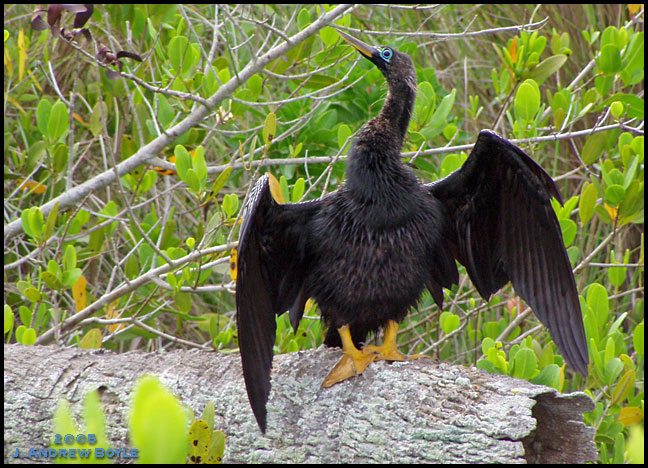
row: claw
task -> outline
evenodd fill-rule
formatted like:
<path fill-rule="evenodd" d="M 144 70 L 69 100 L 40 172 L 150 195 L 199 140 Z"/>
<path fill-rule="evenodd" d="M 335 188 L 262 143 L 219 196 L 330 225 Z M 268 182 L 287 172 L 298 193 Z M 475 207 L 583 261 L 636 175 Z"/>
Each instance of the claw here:
<path fill-rule="evenodd" d="M 322 387 L 326 388 L 352 377 L 362 374 L 369 365 L 376 360 L 397 361 L 404 361 L 431 357 L 423 354 L 405 355 L 397 349 L 396 343 L 396 339 L 398 328 L 398 323 L 390 320 L 385 330 L 385 338 L 383 344 L 379 346 L 366 346 L 359 350 L 354 345 L 350 334 L 350 330 L 348 324 L 338 329 L 342 342 L 344 354 L 340 360 L 329 373 L 323 382 Z"/>

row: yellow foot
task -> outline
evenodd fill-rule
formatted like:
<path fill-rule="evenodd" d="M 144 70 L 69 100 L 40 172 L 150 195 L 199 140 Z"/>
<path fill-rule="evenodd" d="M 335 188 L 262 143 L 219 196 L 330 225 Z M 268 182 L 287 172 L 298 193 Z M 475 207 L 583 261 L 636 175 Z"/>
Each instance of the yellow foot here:
<path fill-rule="evenodd" d="M 367 346 L 363 347 L 363 352 L 368 353 L 376 353 L 377 355 L 376 360 L 399 361 L 413 360 L 423 358 L 430 358 L 432 357 L 422 354 L 406 355 L 397 349 L 396 343 L 396 339 L 398 328 L 398 324 L 394 321 L 390 320 L 385 329 L 384 343 L 379 346 Z"/>
<path fill-rule="evenodd" d="M 372 353 L 367 354 L 356 349 L 353 357 L 349 356 L 346 351 L 340 360 L 330 372 L 325 379 L 322 385 L 323 389 L 352 377 L 362 374 L 369 364 L 375 360 L 377 356 L 376 354 Z"/>
<path fill-rule="evenodd" d="M 434 360 L 434 358 L 428 355 L 422 354 L 411 354 L 413 355 L 408 355 L 407 358 L 409 360 L 421 359 L 422 358 Z"/>
<path fill-rule="evenodd" d="M 396 361 L 404 361 L 408 360 L 408 356 L 401 352 L 395 347 L 388 346 L 386 341 L 383 345 L 377 346 L 364 346 L 361 350 L 365 353 L 371 353 L 375 355 L 375 360 Z"/>
<path fill-rule="evenodd" d="M 403 361 L 424 358 L 432 359 L 431 357 L 423 354 L 406 355 L 399 351 L 396 346 L 396 337 L 398 328 L 398 324 L 393 321 L 389 321 L 385 331 L 385 336 L 383 344 L 379 346 L 365 346 L 362 350 L 358 350 L 353 343 L 348 325 L 339 328 L 338 332 L 341 338 L 344 354 L 340 360 L 326 377 L 322 385 L 323 388 L 329 387 L 337 383 L 352 377 L 362 374 L 369 364 L 376 360 L 397 361 Z"/>

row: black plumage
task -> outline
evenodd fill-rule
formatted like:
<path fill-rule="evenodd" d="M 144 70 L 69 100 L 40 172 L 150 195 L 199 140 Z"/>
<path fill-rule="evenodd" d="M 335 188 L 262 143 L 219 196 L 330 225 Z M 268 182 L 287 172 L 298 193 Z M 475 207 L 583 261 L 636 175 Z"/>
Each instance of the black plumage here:
<path fill-rule="evenodd" d="M 266 405 L 270 389 L 270 374 L 276 330 L 275 316 L 287 311 L 296 330 L 308 298 L 315 298 L 328 329 L 324 341 L 328 346 L 344 346 L 345 356 L 327 378 L 328 385 L 362 371 L 373 359 L 404 359 L 397 350 L 373 349 L 354 350 L 366 340 L 368 333 L 384 328 L 395 346 L 396 325 L 416 303 L 426 286 L 439 307 L 443 305 L 443 289 L 459 282 L 455 259 L 463 264 L 481 296 L 487 299 L 510 280 L 518 294 L 533 308 L 572 367 L 583 374 L 587 374 L 588 356 L 577 290 L 556 216 L 550 204 L 551 197 L 561 198 L 551 177 L 519 148 L 489 131 L 482 131 L 464 167 L 441 180 L 424 186 L 409 168 L 401 162 L 400 152 L 413 110 L 417 83 L 414 65 L 408 56 L 389 47 L 371 47 L 341 32 L 342 37 L 381 70 L 390 88 L 382 111 L 359 131 L 348 153 L 346 181 L 338 190 L 318 200 L 294 204 L 277 204 L 270 193 L 270 178 L 265 174 L 254 186 L 245 209 L 238 249 L 238 275 L 236 296 L 238 333 L 245 381 L 251 406 L 262 431 L 266 429 Z M 337 371 L 346 375 L 329 379 Z M 349 335 L 353 343 L 342 343 Z"/>

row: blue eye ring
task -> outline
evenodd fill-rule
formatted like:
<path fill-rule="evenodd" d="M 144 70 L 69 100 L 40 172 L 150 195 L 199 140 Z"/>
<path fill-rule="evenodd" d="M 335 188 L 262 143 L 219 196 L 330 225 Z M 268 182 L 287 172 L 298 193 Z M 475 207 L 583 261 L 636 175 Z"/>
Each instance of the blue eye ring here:
<path fill-rule="evenodd" d="M 382 48 L 378 48 L 381 58 L 385 61 L 389 63 L 390 62 L 392 57 L 393 57 L 393 51 L 388 47 L 380 47 Z"/>

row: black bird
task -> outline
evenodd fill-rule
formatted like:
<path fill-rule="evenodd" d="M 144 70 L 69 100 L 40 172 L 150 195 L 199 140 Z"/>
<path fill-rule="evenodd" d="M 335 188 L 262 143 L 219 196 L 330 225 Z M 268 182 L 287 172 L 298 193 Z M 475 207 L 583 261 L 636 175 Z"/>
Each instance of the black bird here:
<path fill-rule="evenodd" d="M 417 87 L 416 71 L 410 57 L 389 47 L 371 47 L 344 33 L 339 34 L 382 72 L 390 88 L 381 113 L 360 129 L 348 153 L 346 179 L 341 188 L 317 200 L 293 204 L 277 204 L 270 193 L 271 180 L 266 174 L 254 185 L 245 209 L 238 247 L 238 274 L 236 294 L 238 332 L 244 377 L 252 410 L 263 433 L 266 428 L 266 413 L 276 329 L 275 316 L 288 311 L 292 325 L 296 330 L 308 298 L 315 298 L 328 329 L 324 341 L 327 346 L 343 346 L 343 357 L 324 381 L 325 387 L 360 373 L 375 359 L 403 360 L 408 358 L 396 349 L 397 326 L 427 286 L 440 309 L 443 301 L 443 290 L 459 282 L 455 259 L 463 264 L 481 296 L 486 300 L 510 280 L 518 294 L 530 305 L 549 332 L 569 364 L 580 373 L 587 374 L 588 354 L 577 290 L 557 218 L 549 202 L 552 197 L 562 200 L 551 177 L 518 147 L 489 131 L 482 131 L 467 161 L 460 169 L 445 178 L 424 186 L 401 160 L 400 153 L 412 113 Z M 368 334 L 385 328 L 385 344 L 360 349 Z"/>

